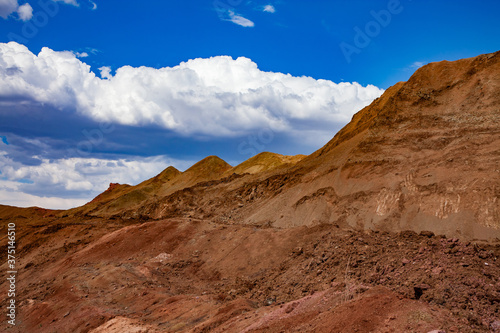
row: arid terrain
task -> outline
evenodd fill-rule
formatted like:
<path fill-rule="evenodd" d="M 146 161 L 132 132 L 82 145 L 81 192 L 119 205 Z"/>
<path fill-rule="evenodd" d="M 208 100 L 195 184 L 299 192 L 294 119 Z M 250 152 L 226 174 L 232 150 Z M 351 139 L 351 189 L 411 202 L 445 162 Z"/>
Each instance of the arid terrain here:
<path fill-rule="evenodd" d="M 500 52 L 457 61 L 432 63 L 418 69 L 407 82 L 399 82 L 361 111 L 323 147 L 309 156 L 286 156 L 264 152 L 234 167 L 214 155 L 207 157 L 182 173 L 170 166 L 159 175 L 136 186 L 110 184 L 109 189 L 84 206 L 64 211 L 0 206 L 2 248 L 7 242 L 7 223 L 16 223 L 18 272 L 18 324 L 4 332 L 398 332 L 500 332 Z M 7 272 L 7 253 L 2 250 L 2 271 Z M 3 278 L 0 293 L 7 294 L 8 284 Z"/>

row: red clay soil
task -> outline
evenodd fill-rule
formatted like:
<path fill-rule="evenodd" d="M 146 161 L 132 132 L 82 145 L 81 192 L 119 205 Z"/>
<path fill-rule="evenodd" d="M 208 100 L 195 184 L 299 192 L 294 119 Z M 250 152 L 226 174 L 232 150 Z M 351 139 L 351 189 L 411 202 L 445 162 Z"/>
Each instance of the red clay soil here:
<path fill-rule="evenodd" d="M 237 225 L 224 225 L 198 220 L 166 220 L 149 222 L 101 220 L 76 221 L 69 219 L 16 220 L 18 232 L 20 265 L 17 289 L 23 292 L 18 295 L 19 309 L 18 326 L 5 332 L 137 332 L 427 332 L 438 329 L 448 332 L 488 332 L 498 324 L 500 305 L 500 248 L 498 244 L 464 242 L 424 233 L 403 232 L 398 234 L 344 230 L 327 225 L 286 229 L 260 228 Z"/>

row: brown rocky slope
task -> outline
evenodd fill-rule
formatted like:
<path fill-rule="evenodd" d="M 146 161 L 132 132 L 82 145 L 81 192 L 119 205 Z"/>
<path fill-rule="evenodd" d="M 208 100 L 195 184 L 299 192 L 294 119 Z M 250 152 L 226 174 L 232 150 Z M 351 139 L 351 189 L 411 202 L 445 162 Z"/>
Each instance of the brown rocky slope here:
<path fill-rule="evenodd" d="M 433 63 L 420 68 L 406 83 L 399 83 L 389 89 L 378 99 L 355 115 L 352 121 L 321 149 L 307 157 L 282 167 L 251 174 L 237 174 L 227 177 L 233 170 L 229 168 L 211 181 L 184 188 L 178 187 L 141 204 L 140 209 L 121 210 L 118 215 L 122 217 L 144 216 L 155 219 L 178 217 L 215 218 L 222 222 L 283 227 L 329 223 L 351 228 L 390 231 L 413 230 L 417 232 L 424 230 L 465 239 L 487 239 L 500 237 L 500 71 L 500 53 L 491 54 L 452 62 Z M 196 207 L 186 204 L 196 199 Z M 98 211 L 93 216 L 103 216 Z"/>
<path fill-rule="evenodd" d="M 246 223 L 258 223 L 270 219 L 273 225 L 284 227 L 306 223 L 327 222 L 369 229 L 393 231 L 407 230 L 429 230 L 450 236 L 486 239 L 500 236 L 500 103 L 500 52 L 475 58 L 430 64 L 418 70 L 408 82 L 395 85 L 379 99 L 355 115 L 353 121 L 337 134 L 326 146 L 298 164 L 291 175 L 300 175 L 296 185 L 264 203 L 253 214 L 240 218 Z M 268 214 L 278 204 L 282 208 L 279 216 Z"/>

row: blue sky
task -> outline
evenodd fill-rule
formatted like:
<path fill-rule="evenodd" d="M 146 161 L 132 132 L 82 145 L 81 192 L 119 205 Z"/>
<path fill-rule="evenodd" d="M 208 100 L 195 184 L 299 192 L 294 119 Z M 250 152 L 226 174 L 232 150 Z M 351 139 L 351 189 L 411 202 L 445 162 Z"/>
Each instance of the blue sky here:
<path fill-rule="evenodd" d="M 36 1 L 0 0 L 0 111 L 0 203 L 24 206 L 36 205 L 53 208 L 66 208 L 84 203 L 106 188 L 109 182 L 136 183 L 153 176 L 171 164 L 183 170 L 206 155 L 218 155 L 234 165 L 261 151 L 272 151 L 285 154 L 309 154 L 323 145 L 359 110 L 396 82 L 406 80 L 419 67 L 431 61 L 454 60 L 500 50 L 499 1 L 426 1 L 422 0 L 356 1 L 255 1 L 233 0 L 199 1 L 136 1 L 42 0 Z"/>

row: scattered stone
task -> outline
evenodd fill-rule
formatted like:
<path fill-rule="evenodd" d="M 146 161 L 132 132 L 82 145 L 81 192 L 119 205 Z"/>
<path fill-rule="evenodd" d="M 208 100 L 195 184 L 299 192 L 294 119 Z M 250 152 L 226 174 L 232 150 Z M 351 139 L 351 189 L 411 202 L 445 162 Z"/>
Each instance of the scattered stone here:
<path fill-rule="evenodd" d="M 303 249 L 302 247 L 298 247 L 294 249 L 292 253 L 296 255 L 299 255 L 303 253 Z"/>
<path fill-rule="evenodd" d="M 156 256 L 156 257 L 151 260 L 154 262 L 162 262 L 172 258 L 172 254 L 162 253 Z"/>
<path fill-rule="evenodd" d="M 276 302 L 276 298 L 268 298 L 267 300 L 266 298 L 265 305 L 268 306 L 269 306 Z"/>
<path fill-rule="evenodd" d="M 481 251 L 483 252 L 480 252 L 478 256 L 479 256 L 479 258 L 483 259 L 487 259 L 489 256 L 487 252 L 485 251 Z"/>
<path fill-rule="evenodd" d="M 432 273 L 435 275 L 437 275 L 441 274 L 444 269 L 444 268 L 441 267 L 437 267 L 432 269 Z"/>

